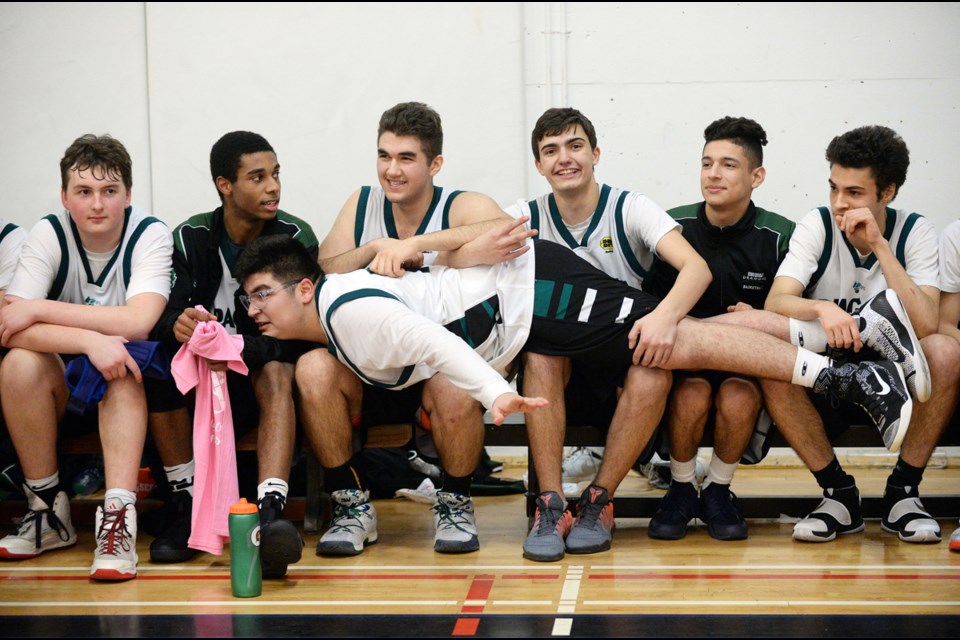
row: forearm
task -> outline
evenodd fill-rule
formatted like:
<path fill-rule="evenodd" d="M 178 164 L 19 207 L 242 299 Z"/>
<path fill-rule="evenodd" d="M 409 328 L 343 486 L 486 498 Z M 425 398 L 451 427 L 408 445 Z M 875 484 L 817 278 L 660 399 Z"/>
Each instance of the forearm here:
<path fill-rule="evenodd" d="M 775 294 L 771 293 L 765 302 L 764 309 L 781 315 L 790 318 L 801 320 L 819 320 L 821 317 L 819 308 L 824 301 L 808 299 L 798 296 L 790 294 Z"/>
<path fill-rule="evenodd" d="M 956 324 L 950 324 L 945 322 L 941 322 L 939 328 L 939 333 L 952 337 L 960 343 L 960 331 Z"/>
<path fill-rule="evenodd" d="M 479 249 L 480 236 L 503 225 L 503 217 L 445 230 L 437 234 L 449 234 L 443 238 L 437 239 L 446 246 L 436 250 L 444 252 L 437 259 L 435 263 L 457 268 L 465 268 L 482 264 L 482 260 L 478 259 L 475 249 Z"/>
<path fill-rule="evenodd" d="M 939 299 L 934 299 L 915 284 L 895 256 L 887 241 L 883 239 L 873 250 L 877 258 L 888 287 L 896 291 L 906 309 L 912 325 L 918 336 L 922 338 L 938 331 L 939 323 Z"/>
<path fill-rule="evenodd" d="M 107 306 L 83 305 L 46 300 L 30 301 L 37 307 L 34 316 L 35 322 L 94 331 L 102 334 L 121 336 L 129 340 L 142 340 L 147 338 L 160 314 L 145 307 L 156 307 L 156 304 L 141 306 Z M 162 298 L 157 294 L 143 294 L 156 295 L 162 302 Z"/>
<path fill-rule="evenodd" d="M 374 240 L 361 246 L 337 255 L 325 258 L 321 256 L 319 260 L 320 266 L 324 273 L 346 273 L 360 269 L 366 268 L 378 253 L 380 245 L 379 240 Z"/>
<path fill-rule="evenodd" d="M 59 326 L 42 323 L 38 323 L 13 335 L 4 346 L 11 348 L 20 348 L 41 353 L 68 354 L 86 354 L 86 348 L 92 343 L 91 338 L 95 337 L 95 332 L 80 328 Z"/>
<path fill-rule="evenodd" d="M 657 313 L 665 314 L 675 322 L 679 322 L 701 298 L 712 280 L 712 275 L 708 266 L 703 261 L 693 263 L 682 268 L 679 272 L 675 282 L 668 293 L 657 306 Z"/>

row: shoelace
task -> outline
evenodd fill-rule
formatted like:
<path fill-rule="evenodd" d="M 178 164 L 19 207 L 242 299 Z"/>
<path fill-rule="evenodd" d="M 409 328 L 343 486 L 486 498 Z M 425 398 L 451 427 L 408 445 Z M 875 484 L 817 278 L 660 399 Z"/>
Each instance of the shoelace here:
<path fill-rule="evenodd" d="M 432 509 L 439 514 L 440 521 L 438 527 L 445 529 L 455 528 L 463 532 L 472 534 L 473 532 L 466 529 L 460 525 L 471 525 L 469 519 L 464 516 L 464 510 L 457 507 L 451 507 L 440 500 Z"/>
<path fill-rule="evenodd" d="M 542 507 L 538 505 L 537 510 L 537 520 L 538 524 L 537 535 L 552 534 L 563 515 L 563 510 L 553 509 L 546 507 Z"/>
<path fill-rule="evenodd" d="M 590 528 L 596 528 L 598 525 L 598 521 L 604 507 L 593 502 L 589 502 L 583 503 L 579 506 L 579 514 L 580 526 L 584 526 Z"/>
<path fill-rule="evenodd" d="M 98 536 L 98 550 L 100 554 L 109 555 L 117 555 L 121 552 L 129 552 L 131 548 L 130 542 L 131 534 L 127 528 L 125 514 L 128 507 L 126 505 L 115 511 L 103 511 L 103 518 Z"/>
<path fill-rule="evenodd" d="M 47 521 L 51 528 L 58 536 L 62 541 L 66 541 L 70 538 L 65 526 L 53 511 L 52 509 L 47 509 L 38 511 L 30 510 L 23 518 L 17 531 L 17 536 L 21 537 L 27 534 L 26 528 L 32 525 L 34 529 L 35 549 L 40 549 L 42 542 L 42 528 L 43 516 L 47 515 Z"/>
<path fill-rule="evenodd" d="M 332 520 L 329 532 L 334 533 L 349 533 L 354 529 L 361 529 L 365 528 L 360 518 L 366 513 L 361 507 L 354 507 L 337 504 L 334 508 L 335 514 Z"/>

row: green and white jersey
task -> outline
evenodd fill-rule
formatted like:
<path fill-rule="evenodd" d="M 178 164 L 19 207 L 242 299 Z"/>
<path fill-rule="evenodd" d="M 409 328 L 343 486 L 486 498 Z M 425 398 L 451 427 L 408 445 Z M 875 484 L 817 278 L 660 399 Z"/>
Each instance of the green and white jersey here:
<path fill-rule="evenodd" d="M 0 291 L 5 290 L 11 282 L 16 269 L 21 249 L 27 235 L 26 231 L 17 225 L 0 220 Z"/>
<path fill-rule="evenodd" d="M 829 207 L 821 207 L 811 211 L 800 220 L 791 239 L 789 252 L 777 272 L 777 277 L 788 276 L 798 281 L 805 287 L 804 298 L 832 301 L 849 313 L 857 313 L 862 303 L 888 287 L 876 256 L 872 253 L 862 257 L 837 226 Z M 886 208 L 887 219 L 884 234 L 898 261 L 904 268 L 915 285 L 939 288 L 938 241 L 935 227 L 920 214 Z"/>
<path fill-rule="evenodd" d="M 328 338 L 328 350 L 368 384 L 389 389 L 401 389 L 441 372 L 488 408 L 497 396 L 511 390 L 503 378 L 528 338 L 533 315 L 534 289 L 534 252 L 530 251 L 517 259 L 496 265 L 457 269 L 438 266 L 392 278 L 376 275 L 364 270 L 326 276 L 317 288 L 316 301 L 320 320 Z"/>
<path fill-rule="evenodd" d="M 391 202 L 387 200 L 382 189 L 378 186 L 366 186 L 361 188 L 360 197 L 357 205 L 354 232 L 355 247 L 359 247 L 373 240 L 385 238 L 399 239 Z M 462 191 L 446 189 L 435 185 L 432 200 L 428 210 L 414 236 L 449 229 L 449 210 L 454 200 Z M 437 252 L 424 252 L 424 266 L 430 266 L 437 257 Z"/>
<path fill-rule="evenodd" d="M 538 238 L 567 246 L 579 256 L 607 274 L 636 288 L 640 288 L 656 257 L 655 248 L 665 234 L 680 227 L 669 214 L 644 195 L 601 184 L 599 201 L 594 213 L 583 222 L 572 226 L 566 224 L 561 216 L 552 192 L 530 201 L 520 201 L 506 210 L 514 218 L 526 215 L 530 216 L 530 227 L 539 231 Z"/>
<path fill-rule="evenodd" d="M 122 306 L 131 298 L 142 293 L 157 293 L 168 299 L 171 285 L 170 278 L 173 241 L 170 231 L 163 222 L 140 209 L 127 206 L 121 241 L 115 249 L 106 253 L 89 252 L 83 248 L 78 232 L 68 211 L 46 216 L 33 227 L 24 243 L 19 264 L 6 294 L 28 299 L 46 299 L 89 305 Z"/>
<path fill-rule="evenodd" d="M 953 293 L 960 292 L 960 220 L 956 220 L 945 228 L 940 237 L 939 253 L 940 275 L 940 288 L 942 292 Z"/>

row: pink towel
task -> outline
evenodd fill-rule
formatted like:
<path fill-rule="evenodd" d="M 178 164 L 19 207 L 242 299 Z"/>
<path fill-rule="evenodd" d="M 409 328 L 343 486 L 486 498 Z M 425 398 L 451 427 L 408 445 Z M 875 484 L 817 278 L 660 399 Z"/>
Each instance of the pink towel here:
<path fill-rule="evenodd" d="M 234 430 L 225 372 L 210 371 L 207 359 L 226 361 L 229 369 L 244 375 L 248 375 L 248 369 L 242 360 L 243 336 L 231 335 L 216 321 L 200 321 L 190 340 L 180 348 L 171 363 L 171 370 L 179 390 L 185 394 L 193 387 L 197 387 L 195 406 L 193 441 L 195 464 L 194 492 L 191 535 L 188 543 L 189 547 L 218 555 L 222 554 L 224 543 L 229 540 L 228 518 L 230 506 L 239 500 Z"/>

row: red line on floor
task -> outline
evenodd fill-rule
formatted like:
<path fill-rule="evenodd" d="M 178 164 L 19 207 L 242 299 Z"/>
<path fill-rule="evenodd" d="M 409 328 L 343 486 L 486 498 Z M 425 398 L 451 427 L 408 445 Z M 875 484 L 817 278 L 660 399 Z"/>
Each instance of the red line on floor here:
<path fill-rule="evenodd" d="M 476 634 L 479 623 L 479 618 L 459 618 L 456 623 L 452 633 L 455 636 L 472 636 Z"/>
<path fill-rule="evenodd" d="M 502 575 L 501 578 L 506 579 L 557 579 L 560 577 L 559 574 L 523 574 L 521 575 Z"/>
<path fill-rule="evenodd" d="M 589 579 L 622 579 L 626 580 L 641 579 L 646 580 L 655 579 L 678 580 L 720 579 L 735 580 L 818 580 L 823 579 L 858 580 L 960 580 L 960 575 L 896 574 L 832 574 L 828 573 L 816 574 L 734 574 L 730 573 L 722 574 L 666 574 L 655 573 L 651 574 L 590 574 Z"/>
<path fill-rule="evenodd" d="M 488 597 L 493 585 L 493 576 L 477 576 L 472 583 L 467 596 L 466 600 L 486 600 Z"/>

